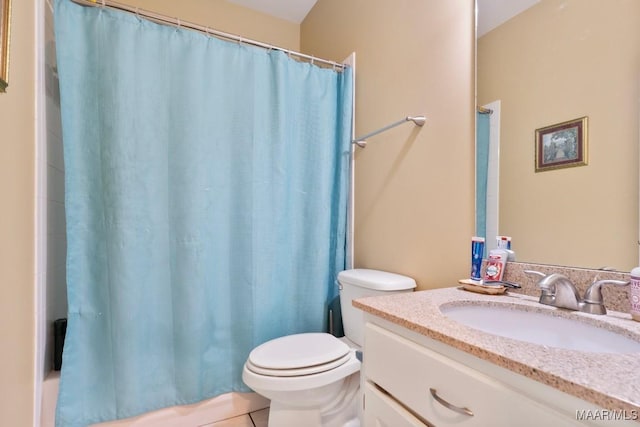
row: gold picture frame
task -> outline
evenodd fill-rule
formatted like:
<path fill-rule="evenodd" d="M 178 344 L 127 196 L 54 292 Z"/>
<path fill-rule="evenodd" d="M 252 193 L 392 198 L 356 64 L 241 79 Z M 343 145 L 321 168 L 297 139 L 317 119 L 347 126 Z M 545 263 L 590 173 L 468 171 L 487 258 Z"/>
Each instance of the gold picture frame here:
<path fill-rule="evenodd" d="M 587 116 L 541 128 L 535 131 L 535 172 L 539 172 L 563 168 L 588 165 L 588 159 L 587 145 L 588 139 L 588 118 Z"/>
<path fill-rule="evenodd" d="M 0 92 L 5 92 L 8 85 L 9 63 L 10 28 L 11 0 L 0 0 Z"/>

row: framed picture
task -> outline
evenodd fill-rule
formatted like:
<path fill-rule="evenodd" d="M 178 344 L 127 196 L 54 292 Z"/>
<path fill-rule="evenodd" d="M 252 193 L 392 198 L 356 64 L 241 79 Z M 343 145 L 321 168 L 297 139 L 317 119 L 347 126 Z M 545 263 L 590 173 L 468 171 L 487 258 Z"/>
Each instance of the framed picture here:
<path fill-rule="evenodd" d="M 8 85 L 9 61 L 9 51 L 10 29 L 10 0 L 0 0 L 0 92 L 5 92 Z"/>
<path fill-rule="evenodd" d="M 535 172 L 538 172 L 562 168 L 587 165 L 587 151 L 588 117 L 571 120 L 535 130 Z"/>

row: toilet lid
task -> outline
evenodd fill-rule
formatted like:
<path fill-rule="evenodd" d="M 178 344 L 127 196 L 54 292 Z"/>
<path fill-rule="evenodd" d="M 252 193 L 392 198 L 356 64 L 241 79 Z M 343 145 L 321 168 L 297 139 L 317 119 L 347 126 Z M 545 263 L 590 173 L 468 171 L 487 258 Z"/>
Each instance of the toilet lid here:
<path fill-rule="evenodd" d="M 310 368 L 317 372 L 327 369 L 324 365 L 337 363 L 342 365 L 348 358 L 350 349 L 347 345 L 330 334 L 324 333 L 304 333 L 281 337 L 264 343 L 257 347 L 250 353 L 248 361 L 255 367 L 270 371 L 275 370 L 285 370 L 289 371 Z M 324 367 L 319 370 L 315 368 L 320 366 Z"/>

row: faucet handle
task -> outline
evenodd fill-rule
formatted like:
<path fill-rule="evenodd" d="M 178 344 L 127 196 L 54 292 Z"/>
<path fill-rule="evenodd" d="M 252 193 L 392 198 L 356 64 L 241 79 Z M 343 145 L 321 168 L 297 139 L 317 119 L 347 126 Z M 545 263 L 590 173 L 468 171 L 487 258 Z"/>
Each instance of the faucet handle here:
<path fill-rule="evenodd" d="M 604 304 L 603 297 L 601 289 L 603 285 L 608 284 L 619 286 L 626 286 L 630 284 L 630 281 L 614 280 L 598 280 L 593 282 L 586 291 L 583 301 L 582 311 L 591 314 L 598 314 L 602 315 L 606 314 L 606 308 Z"/>
<path fill-rule="evenodd" d="M 547 275 L 541 272 L 534 270 L 524 270 L 524 273 L 533 276 L 537 276 L 541 278 L 543 278 L 547 276 Z"/>

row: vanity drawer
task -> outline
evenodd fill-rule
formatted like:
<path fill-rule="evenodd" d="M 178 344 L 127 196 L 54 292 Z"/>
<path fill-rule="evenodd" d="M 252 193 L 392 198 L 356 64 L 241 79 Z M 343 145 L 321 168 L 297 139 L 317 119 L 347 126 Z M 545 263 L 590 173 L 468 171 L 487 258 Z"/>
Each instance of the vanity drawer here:
<path fill-rule="evenodd" d="M 450 425 L 479 426 L 530 426 L 551 425 L 555 427 L 579 425 L 576 420 L 559 413 L 532 400 L 479 372 L 385 329 L 367 322 L 365 340 L 364 373 L 367 381 L 373 382 L 416 415 L 439 427 Z M 459 408 L 467 408 L 473 412 L 473 416 L 460 413 L 446 407 L 432 395 L 432 388 L 439 398 Z"/>
<path fill-rule="evenodd" d="M 379 427 L 434 427 L 423 422 L 417 418 L 390 396 L 379 389 L 371 383 L 367 382 L 364 389 L 365 397 L 364 426 Z"/>

